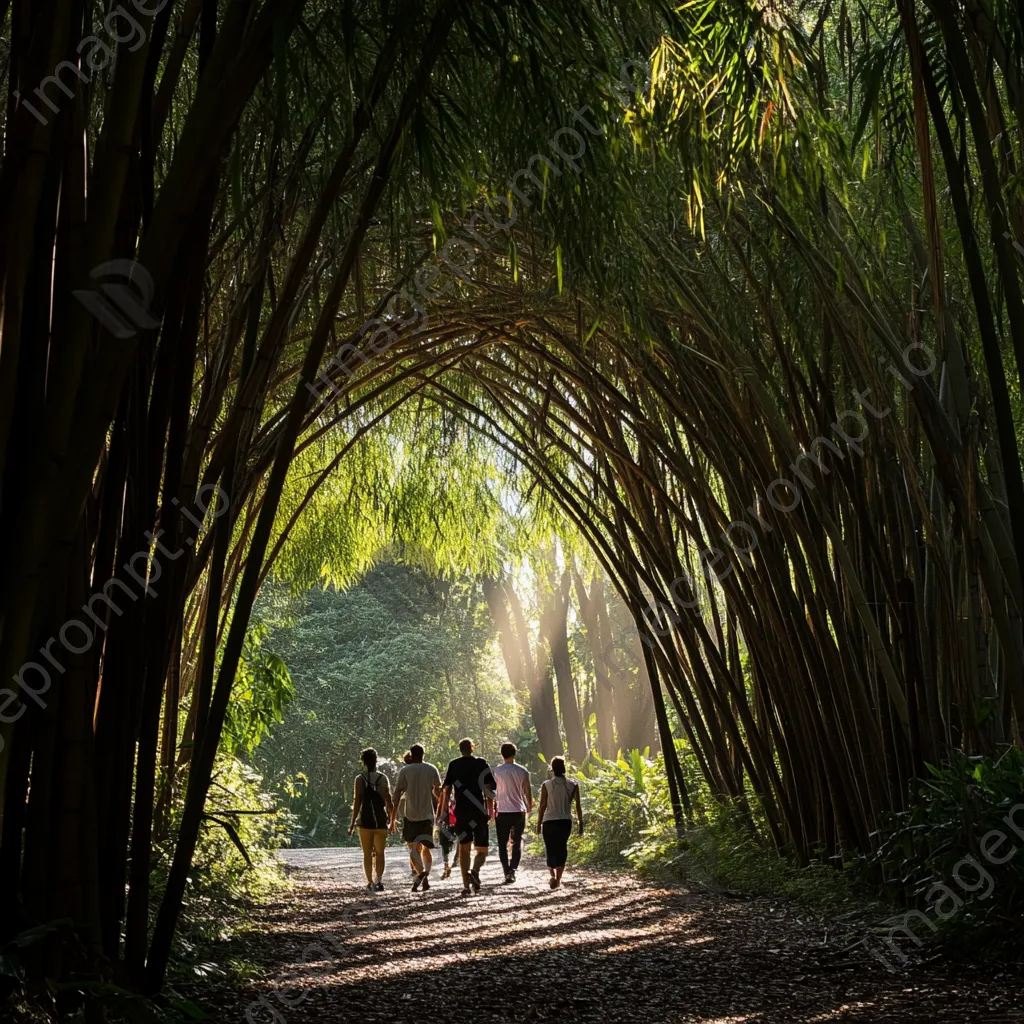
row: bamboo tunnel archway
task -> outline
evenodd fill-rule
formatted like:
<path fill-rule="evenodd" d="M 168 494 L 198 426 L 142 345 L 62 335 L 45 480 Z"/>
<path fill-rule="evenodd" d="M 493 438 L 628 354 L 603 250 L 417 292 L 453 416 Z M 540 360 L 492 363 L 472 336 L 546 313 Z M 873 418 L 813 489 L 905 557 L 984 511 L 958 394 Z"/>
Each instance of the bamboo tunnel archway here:
<path fill-rule="evenodd" d="M 905 802 L 911 780 L 952 750 L 991 754 L 1019 741 L 1024 701 L 1024 490 L 1013 413 L 1024 367 L 1024 309 L 1017 252 L 1024 224 L 1016 183 L 1021 162 L 1020 13 L 1014 5 L 866 5 L 858 30 L 846 5 L 824 5 L 812 27 L 769 5 L 399 1 L 359 8 L 329 0 L 185 0 L 154 7 L 139 47 L 119 43 L 111 72 L 81 64 L 91 5 L 65 0 L 18 0 L 0 6 L 12 33 L 0 192 L 0 666 L 23 694 L 0 706 L 0 874 L 19 895 L 17 923 L 73 918 L 88 955 L 105 956 L 131 985 L 161 987 L 254 599 L 332 479 L 375 433 L 409 409 L 508 454 L 584 539 L 635 617 L 679 822 L 691 811 L 680 747 L 723 804 L 759 800 L 776 846 L 799 860 L 872 847 L 878 822 Z M 96 320 L 98 271 L 125 258 L 160 316 L 129 302 L 137 332 Z M 151 854 L 185 788 L 170 881 L 151 922 Z M 549 143 L 572 124 L 586 151 L 568 157 Z M 23 100 L 48 80 L 55 98 L 37 118 Z M 397 301 L 426 272 L 429 307 Z M 451 246 L 473 249 L 474 259 L 453 266 Z M 453 279 L 444 293 L 428 284 L 444 269 Z"/>

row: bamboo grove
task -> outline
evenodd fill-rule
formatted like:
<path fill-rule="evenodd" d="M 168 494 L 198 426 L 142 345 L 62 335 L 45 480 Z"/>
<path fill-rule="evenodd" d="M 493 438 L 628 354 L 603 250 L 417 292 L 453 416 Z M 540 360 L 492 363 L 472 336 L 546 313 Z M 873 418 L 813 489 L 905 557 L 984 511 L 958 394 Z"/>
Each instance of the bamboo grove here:
<path fill-rule="evenodd" d="M 632 611 L 638 631 L 628 651 L 594 643 L 597 676 L 628 655 L 649 687 L 631 712 L 598 704 L 598 730 L 656 721 L 681 830 L 692 812 L 695 771 L 721 803 L 757 810 L 779 851 L 798 860 L 871 847 L 885 814 L 904 805 L 912 779 L 953 749 L 993 754 L 1018 741 L 1024 694 L 1021 606 L 1024 496 L 1017 439 L 1024 338 L 1020 16 L 1009 3 L 646 4 L 267 0 L 137 0 L 130 17 L 86 0 L 0 2 L 8 86 L 0 177 L 0 434 L 3 674 L 16 688 L 0 695 L 0 870 L 15 904 L 0 933 L 59 918 L 73 919 L 81 949 L 54 948 L 56 961 L 84 956 L 138 989 L 161 987 L 254 602 L 263 583 L 325 529 L 344 546 L 353 496 L 333 486 L 381 433 L 429 453 L 423 464 L 443 485 L 419 527 L 455 550 L 488 539 L 477 497 L 440 453 L 491 451 L 533 498 L 537 515 L 563 522 Z M 499 550 L 476 551 L 497 623 L 521 644 L 502 644 L 510 676 L 525 679 L 535 713 L 570 699 L 525 647 Z M 153 286 L 127 335 L 77 299 L 109 260 L 135 260 Z M 558 583 L 548 614 L 556 625 L 572 590 L 588 633 L 601 633 L 601 594 L 582 558 Z M 152 849 L 175 806 L 175 852 L 164 892 L 151 891 Z M 543 745 L 562 744 L 556 719 Z"/>

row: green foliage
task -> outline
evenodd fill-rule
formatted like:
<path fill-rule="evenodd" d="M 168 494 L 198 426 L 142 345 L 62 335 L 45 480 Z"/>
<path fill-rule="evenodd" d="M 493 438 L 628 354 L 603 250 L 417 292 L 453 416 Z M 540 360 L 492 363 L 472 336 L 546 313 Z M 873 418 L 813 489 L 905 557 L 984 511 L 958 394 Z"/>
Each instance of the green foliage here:
<path fill-rule="evenodd" d="M 576 854 L 583 862 L 606 866 L 628 866 L 649 875 L 665 877 L 706 888 L 735 891 L 748 895 L 786 897 L 836 913 L 864 908 L 868 901 L 851 878 L 832 867 L 816 862 L 801 869 L 775 851 L 750 813 L 739 806 L 726 806 L 712 799 L 706 785 L 693 772 L 687 780 L 696 813 L 687 823 L 681 843 L 676 836 L 663 754 L 653 758 L 634 750 L 614 761 L 593 757 L 582 770 L 585 835 L 576 845 Z"/>
<path fill-rule="evenodd" d="M 630 866 L 645 873 L 672 877 L 697 886 L 749 895 L 791 899 L 818 910 L 866 922 L 888 918 L 899 906 L 921 909 L 936 926 L 935 938 L 946 941 L 970 931 L 972 946 L 1018 942 L 1024 893 L 1024 860 L 1010 819 L 1024 829 L 1024 752 L 1011 748 L 998 759 L 959 754 L 940 767 L 929 766 L 930 778 L 920 782 L 906 809 L 888 818 L 876 853 L 866 858 L 851 854 L 842 865 L 815 861 L 801 868 L 773 849 L 755 809 L 716 802 L 701 781 L 691 778 L 695 815 L 687 822 L 681 844 L 675 837 L 663 757 L 651 760 L 635 750 L 613 762 L 594 758 L 583 768 L 586 835 L 575 847 L 581 861 L 604 866 Z M 983 837 L 1001 831 L 1006 841 L 992 835 L 983 847 Z M 943 914 L 953 911 L 946 920 L 935 911 L 940 902 Z"/>
<path fill-rule="evenodd" d="M 243 753 L 249 756 L 266 736 L 273 723 L 283 723 L 285 707 L 294 699 L 295 689 L 286 665 L 280 658 L 265 647 L 267 629 L 257 624 L 249 629 L 244 656 L 239 665 L 221 739 L 221 751 L 228 755 Z"/>
<path fill-rule="evenodd" d="M 564 518 L 544 492 L 532 489 L 533 478 L 523 466 L 458 417 L 430 402 L 410 402 L 389 414 L 377 429 L 366 432 L 365 415 L 333 430 L 298 456 L 291 469 L 277 524 L 282 530 L 306 494 L 311 480 L 348 447 L 343 459 L 322 482 L 288 535 L 274 568 L 277 577 L 298 592 L 327 584 L 340 588 L 354 587 L 379 561 L 382 551 L 398 549 L 404 562 L 419 564 L 432 575 L 500 572 L 502 560 L 521 557 L 546 536 L 565 527 Z"/>
<path fill-rule="evenodd" d="M 892 815 L 883 828 L 885 838 L 874 855 L 861 862 L 871 879 L 882 882 L 884 892 L 893 902 L 914 906 L 928 913 L 943 937 L 978 928 L 996 941 L 1019 941 L 1021 912 L 1024 902 L 1024 856 L 1021 852 L 1018 829 L 1024 828 L 1024 751 L 1011 747 L 999 758 L 972 756 L 959 752 L 939 767 L 929 765 L 930 778 L 921 780 L 908 809 Z M 931 911 L 940 903 L 943 912 L 955 911 L 945 920 Z M 1005 842 L 992 835 L 984 845 L 982 839 L 992 831 L 1004 834 Z M 944 897 L 941 885 L 956 898 Z"/>
<path fill-rule="evenodd" d="M 176 936 L 172 971 L 179 976 L 225 975 L 234 965 L 215 964 L 211 948 L 230 939 L 246 922 L 250 907 L 284 885 L 283 871 L 275 855 L 292 825 L 290 817 L 279 809 L 275 797 L 264 790 L 262 777 L 248 764 L 222 753 L 218 759 L 206 806 L 205 825 L 200 834 Z M 182 806 L 176 802 L 172 807 L 170 835 L 157 845 L 151 897 L 155 905 L 163 895 Z"/>
<path fill-rule="evenodd" d="M 651 867 L 664 860 L 674 839 L 673 821 L 663 757 L 660 753 L 654 761 L 634 749 L 625 757 L 607 761 L 593 754 L 581 770 L 585 834 L 578 844 L 578 855 L 586 862 L 605 865 L 628 864 L 642 868 Z"/>
<path fill-rule="evenodd" d="M 802 904 L 834 914 L 865 913 L 871 902 L 867 891 L 858 886 L 854 878 L 821 861 L 814 861 L 804 866 L 798 866 L 775 850 L 744 808 L 710 802 L 703 817 L 689 824 L 679 853 L 671 865 L 677 876 L 696 884 L 746 895 L 791 899 Z"/>
<path fill-rule="evenodd" d="M 91 968 L 94 958 L 74 929 L 71 920 L 62 919 L 29 929 L 16 935 L 0 949 L 0 1018 L 13 1024 L 40 1024 L 56 1020 L 102 1021 L 114 1024 L 178 1024 L 187 1021 L 210 1019 L 200 1007 L 169 992 L 153 1001 L 108 980 L 100 980 L 71 968 L 58 981 L 46 975 L 43 965 L 54 960 L 53 952 L 59 950 L 59 960 Z"/>
<path fill-rule="evenodd" d="M 347 834 L 351 805 L 351 796 L 346 790 L 312 786 L 307 775 L 301 771 L 284 778 L 279 785 L 278 795 L 294 821 L 290 839 L 292 845 L 357 845 L 357 840 Z"/>
<path fill-rule="evenodd" d="M 287 665 L 297 694 L 284 719 L 252 754 L 255 762 L 296 820 L 295 842 L 325 844 L 345 841 L 353 780 L 359 768 L 358 754 L 365 746 L 375 746 L 381 758 L 399 762 L 402 754 L 414 741 L 425 744 L 428 760 L 441 764 L 456 754 L 455 745 L 464 734 L 473 735 L 483 756 L 496 756 L 499 742 L 511 735 L 515 740 L 519 714 L 497 648 L 491 619 L 478 584 L 471 579 L 437 580 L 416 566 L 384 561 L 349 591 L 313 590 L 291 600 L 272 590 L 258 611 L 269 631 L 267 642 Z"/>

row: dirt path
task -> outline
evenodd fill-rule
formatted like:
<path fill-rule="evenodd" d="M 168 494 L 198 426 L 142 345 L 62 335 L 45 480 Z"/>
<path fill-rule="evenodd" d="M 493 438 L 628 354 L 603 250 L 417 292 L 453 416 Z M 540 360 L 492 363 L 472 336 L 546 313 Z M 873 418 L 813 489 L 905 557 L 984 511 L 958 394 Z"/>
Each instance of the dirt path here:
<path fill-rule="evenodd" d="M 244 955 L 264 966 L 267 976 L 244 991 L 198 990 L 193 995 L 223 1022 L 309 1024 L 328 1021 L 415 1022 L 430 1020 L 492 1024 L 526 1021 L 594 1024 L 815 1024 L 819 1022 L 977 1024 L 1024 1021 L 1024 984 L 1006 974 L 982 976 L 965 965 L 917 966 L 892 974 L 863 951 L 841 954 L 832 929 L 760 900 L 742 901 L 644 885 L 631 877 L 573 871 L 560 891 L 549 891 L 545 869 L 523 867 L 515 885 L 502 885 L 496 856 L 485 865 L 480 896 L 462 897 L 457 877 L 414 895 L 405 857 L 390 850 L 385 893 L 366 894 L 357 850 L 289 851 L 284 855 L 297 886 L 292 900 L 259 911 L 260 934 L 245 936 Z"/>

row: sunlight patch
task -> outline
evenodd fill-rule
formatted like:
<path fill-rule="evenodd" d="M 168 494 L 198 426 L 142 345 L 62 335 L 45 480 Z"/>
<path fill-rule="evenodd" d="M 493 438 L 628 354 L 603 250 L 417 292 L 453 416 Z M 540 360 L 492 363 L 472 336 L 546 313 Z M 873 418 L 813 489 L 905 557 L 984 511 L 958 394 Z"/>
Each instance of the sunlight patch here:
<path fill-rule="evenodd" d="M 832 1011 L 827 1013 L 817 1015 L 808 1019 L 808 1024 L 817 1024 L 835 1019 L 839 1016 L 853 1010 L 866 1009 L 875 1006 L 875 1003 L 867 1002 L 857 1002 L 850 1004 L 843 1004 Z"/>

